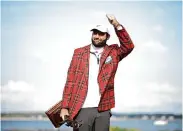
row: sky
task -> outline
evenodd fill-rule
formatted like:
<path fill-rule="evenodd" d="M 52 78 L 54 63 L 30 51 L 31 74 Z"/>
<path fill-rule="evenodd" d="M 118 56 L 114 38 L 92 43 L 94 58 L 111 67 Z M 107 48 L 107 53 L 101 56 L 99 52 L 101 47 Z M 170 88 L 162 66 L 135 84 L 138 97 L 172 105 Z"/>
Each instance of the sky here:
<path fill-rule="evenodd" d="M 132 53 L 120 62 L 118 68 L 115 78 L 115 94 L 116 106 L 111 110 L 114 112 L 149 112 L 153 113 L 158 112 L 162 112 L 181 113 L 182 101 L 182 87 L 181 83 L 182 63 L 182 38 L 181 40 L 182 32 L 182 3 L 177 1 L 173 2 L 164 1 L 162 2 L 132 1 L 128 2 L 122 1 L 110 2 L 62 2 L 64 1 L 54 2 L 45 1 L 39 2 L 7 2 L 5 1 L 1 3 L 1 96 L 1 112 L 28 111 L 45 111 L 57 102 L 61 100 L 63 90 L 66 80 L 68 69 L 74 49 L 87 45 L 91 43 L 91 34 L 90 29 L 99 24 L 106 25 L 109 29 L 111 36 L 107 43 L 108 45 L 115 44 L 120 44 L 112 26 L 106 18 L 106 14 L 113 14 L 117 19 L 126 29 L 130 35 L 135 47 Z"/>

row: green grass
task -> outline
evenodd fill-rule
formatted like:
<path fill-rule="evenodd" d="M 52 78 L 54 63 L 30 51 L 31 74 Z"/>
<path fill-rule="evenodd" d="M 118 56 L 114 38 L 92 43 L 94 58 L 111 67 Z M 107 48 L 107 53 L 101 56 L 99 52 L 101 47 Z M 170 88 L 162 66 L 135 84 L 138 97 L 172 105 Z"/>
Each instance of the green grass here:
<path fill-rule="evenodd" d="M 110 127 L 110 131 L 142 131 L 137 129 L 131 128 L 132 129 L 127 128 L 129 129 L 125 128 L 115 127 Z M 159 130 L 162 131 L 171 131 L 169 130 Z M 180 130 L 172 130 L 175 131 L 182 131 Z"/>
<path fill-rule="evenodd" d="M 116 127 L 110 127 L 110 131 L 141 131 L 139 130 L 131 128 L 131 129 Z"/>

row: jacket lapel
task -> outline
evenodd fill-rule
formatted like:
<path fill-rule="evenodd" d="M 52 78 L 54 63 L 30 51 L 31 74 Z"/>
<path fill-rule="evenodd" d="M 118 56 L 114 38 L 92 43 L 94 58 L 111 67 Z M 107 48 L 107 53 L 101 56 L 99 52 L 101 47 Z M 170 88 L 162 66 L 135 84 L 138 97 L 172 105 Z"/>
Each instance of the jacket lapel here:
<path fill-rule="evenodd" d="M 86 83 L 88 84 L 89 70 L 89 65 L 90 51 L 90 44 L 88 45 L 84 48 L 84 50 L 83 54 L 84 52 L 83 56 L 86 61 L 84 68 L 86 69 L 84 71 Z"/>
<path fill-rule="evenodd" d="M 107 44 L 104 48 L 104 50 L 101 56 L 100 60 L 99 73 L 100 74 L 101 69 L 106 59 L 112 48 L 109 48 L 109 46 Z"/>
<path fill-rule="evenodd" d="M 86 66 L 83 67 L 85 67 L 85 71 L 84 71 L 86 78 L 85 76 L 86 82 L 87 83 L 88 83 L 89 71 L 89 66 L 90 52 L 90 44 L 88 45 L 84 48 L 83 54 L 85 60 L 86 58 L 86 64 L 85 62 Z M 112 48 L 110 48 L 107 44 L 104 48 L 104 50 L 101 56 L 100 60 L 99 71 L 98 76 L 100 74 L 102 67 L 103 66 L 106 59 Z"/>

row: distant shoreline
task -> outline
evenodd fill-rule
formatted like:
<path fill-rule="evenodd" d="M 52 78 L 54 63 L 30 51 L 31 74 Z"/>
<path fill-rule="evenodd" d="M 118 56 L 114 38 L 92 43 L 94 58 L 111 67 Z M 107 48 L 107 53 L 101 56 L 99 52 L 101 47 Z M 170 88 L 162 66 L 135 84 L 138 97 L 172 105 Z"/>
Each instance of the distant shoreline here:
<path fill-rule="evenodd" d="M 45 117 L 41 118 L 37 118 L 27 117 L 1 117 L 1 122 L 2 120 L 5 121 L 13 120 L 20 121 L 31 121 L 35 120 L 40 121 L 49 121 L 49 119 Z"/>
<path fill-rule="evenodd" d="M 2 120 L 5 121 L 12 121 L 10 120 L 15 121 L 13 120 L 18 121 L 49 121 L 49 118 L 45 117 L 40 118 L 32 117 L 1 117 L 1 122 Z M 111 120 L 114 121 L 130 120 L 142 120 L 144 119 L 133 118 L 127 119 L 119 118 L 111 117 Z"/>
<path fill-rule="evenodd" d="M 37 117 L 39 118 L 35 117 L 1 117 L 1 121 L 49 121 L 49 118 L 47 117 Z M 126 118 L 128 119 L 121 118 L 111 117 L 111 119 L 109 120 L 114 121 L 121 121 L 125 120 L 123 121 L 128 120 L 151 120 L 155 121 L 158 120 L 162 120 L 160 119 L 145 119 L 131 118 Z M 174 120 L 170 120 L 168 121 L 178 120 L 180 119 L 172 119 Z M 180 120 L 182 120 L 181 118 Z"/>

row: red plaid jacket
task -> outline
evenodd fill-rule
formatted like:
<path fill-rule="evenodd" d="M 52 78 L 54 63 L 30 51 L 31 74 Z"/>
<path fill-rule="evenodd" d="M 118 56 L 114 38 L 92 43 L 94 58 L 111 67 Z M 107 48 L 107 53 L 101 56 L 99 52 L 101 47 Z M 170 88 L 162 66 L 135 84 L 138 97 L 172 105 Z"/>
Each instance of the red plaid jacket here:
<path fill-rule="evenodd" d="M 120 48 L 117 44 L 109 45 L 111 46 L 106 45 L 103 52 L 101 57 L 100 62 L 98 77 L 98 82 L 100 90 L 101 96 L 100 103 L 99 101 L 98 107 L 98 111 L 103 111 L 108 110 L 114 107 L 115 106 L 114 89 L 114 79 L 115 75 L 118 65 L 118 63 L 132 51 L 134 47 L 134 45 L 131 40 L 130 37 L 124 27 L 123 28 L 122 30 L 115 30 L 120 42 Z M 68 70 L 67 79 L 64 89 L 61 107 L 64 108 L 68 108 L 69 110 L 70 118 L 73 119 L 81 108 L 85 100 L 87 93 L 88 86 L 89 68 L 90 44 L 86 46 L 74 50 L 74 52 L 73 57 L 70 66 Z M 108 63 L 109 62 L 105 63 L 105 61 L 108 56 L 112 57 L 112 61 Z"/>

